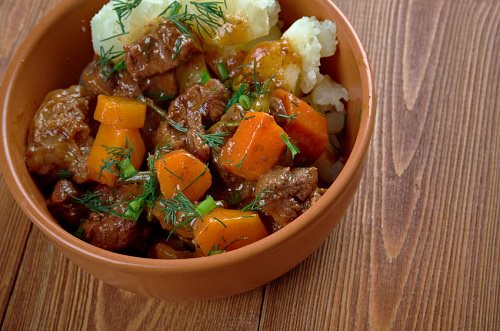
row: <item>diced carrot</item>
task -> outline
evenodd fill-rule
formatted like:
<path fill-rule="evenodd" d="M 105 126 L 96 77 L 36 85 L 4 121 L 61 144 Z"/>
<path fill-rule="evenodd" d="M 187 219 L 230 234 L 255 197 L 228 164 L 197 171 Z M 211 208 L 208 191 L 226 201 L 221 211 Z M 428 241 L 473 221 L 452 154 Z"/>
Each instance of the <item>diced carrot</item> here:
<path fill-rule="evenodd" d="M 204 255 L 209 255 L 210 252 L 230 251 L 247 245 L 257 241 L 267 236 L 267 231 L 257 212 L 244 212 L 240 210 L 232 210 L 221 208 L 217 208 L 201 219 L 196 220 L 193 226 L 194 232 L 194 242 L 199 248 Z"/>
<path fill-rule="evenodd" d="M 233 174 L 249 180 L 256 180 L 263 174 L 272 168 L 278 161 L 286 146 L 281 136 L 284 132 L 282 128 L 277 125 L 273 117 L 267 114 L 260 112 L 247 112 L 234 135 L 226 144 L 222 149 L 220 158 L 221 164 L 227 171 Z"/>
<path fill-rule="evenodd" d="M 94 119 L 104 124 L 112 126 L 121 129 L 136 129 L 144 127 L 146 108 L 146 104 L 135 100 L 116 96 L 111 96 L 99 95 L 96 109 L 94 115 Z"/>
<path fill-rule="evenodd" d="M 145 153 L 145 145 L 138 129 L 118 129 L 114 127 L 103 124 L 101 124 L 98 131 L 87 161 L 87 166 L 90 179 L 109 186 L 114 186 L 115 182 L 118 177 L 115 173 L 119 170 L 113 167 L 112 171 L 106 170 L 101 170 L 105 162 L 112 160 L 122 161 L 111 155 L 111 149 L 116 149 L 131 150 L 130 160 L 135 169 L 139 169 L 143 161 Z"/>
<path fill-rule="evenodd" d="M 161 191 L 164 197 L 170 199 L 180 190 L 192 202 L 196 201 L 202 197 L 211 186 L 212 178 L 210 171 L 207 166 L 193 155 L 181 149 L 165 154 L 155 162 L 155 167 Z"/>
<path fill-rule="evenodd" d="M 291 93 L 281 89 L 277 89 L 272 92 L 271 96 L 281 99 L 289 116 L 293 116 L 283 128 L 300 150 L 300 157 L 311 163 L 318 159 L 325 150 L 328 142 L 327 119 L 321 114 L 316 111 L 308 104 Z"/>

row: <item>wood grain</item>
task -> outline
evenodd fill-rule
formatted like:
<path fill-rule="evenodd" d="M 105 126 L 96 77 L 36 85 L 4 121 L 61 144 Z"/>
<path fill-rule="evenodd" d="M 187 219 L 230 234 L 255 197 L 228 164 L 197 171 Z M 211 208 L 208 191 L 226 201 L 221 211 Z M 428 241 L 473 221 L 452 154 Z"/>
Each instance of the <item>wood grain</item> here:
<path fill-rule="evenodd" d="M 0 224 L 0 313 L 3 317 L 2 329 L 86 329 L 258 330 L 496 330 L 500 329 L 500 72 L 500 2 L 495 0 L 336 0 L 338 4 L 356 28 L 368 51 L 376 78 L 378 111 L 375 131 L 366 171 L 356 198 L 344 219 L 321 248 L 302 264 L 283 277 L 260 289 L 234 297 L 210 302 L 172 303 L 149 299 L 113 288 L 95 279 L 64 258 L 22 215 L 0 180 L 0 207 L 3 212 Z M 0 74 L 4 70 L 19 42 L 31 28 L 58 0 L 5 0 L 0 3 L 0 11 L 6 19 L 0 22 Z"/>

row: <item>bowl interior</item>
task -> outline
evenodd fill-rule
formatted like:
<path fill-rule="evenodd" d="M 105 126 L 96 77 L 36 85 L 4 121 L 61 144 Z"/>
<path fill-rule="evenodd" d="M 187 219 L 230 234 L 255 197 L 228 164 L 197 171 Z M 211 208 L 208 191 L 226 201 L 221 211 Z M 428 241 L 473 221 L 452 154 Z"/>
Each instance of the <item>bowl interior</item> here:
<path fill-rule="evenodd" d="M 91 43 L 89 23 L 90 19 L 106 1 L 100 0 L 77 0 L 65 2 L 59 7 L 34 30 L 17 54 L 7 72 L 0 97 L 2 103 L 2 166 L 6 180 L 19 204 L 32 220 L 39 226 L 43 228 L 48 225 L 53 229 L 60 228 L 47 210 L 44 197 L 39 190 L 28 172 L 24 162 L 24 152 L 27 132 L 33 115 L 49 91 L 60 88 L 64 88 L 77 83 L 82 69 L 92 60 L 93 54 Z M 321 19 L 329 18 L 337 22 L 339 46 L 336 55 L 323 63 L 322 72 L 328 73 L 348 89 L 350 100 L 347 105 L 348 116 L 346 154 L 350 154 L 354 148 L 362 120 L 368 122 L 368 115 L 363 114 L 362 107 L 371 112 L 371 95 L 367 91 L 370 87 L 361 79 L 360 66 L 365 65 L 368 72 L 365 56 L 354 33 L 345 19 L 328 0 L 318 1 L 309 1 L 281 0 L 282 12 L 280 16 L 287 26 L 295 20 L 303 16 L 316 16 Z M 63 242 L 75 245 L 88 245 L 59 231 L 58 236 L 65 236 Z M 92 247 L 90 250 L 120 260 L 122 256 Z M 370 126 L 366 123 L 364 137 L 369 134 Z M 340 176 L 349 181 L 348 175 L 343 171 Z M 52 233 L 51 238 L 58 237 Z"/>

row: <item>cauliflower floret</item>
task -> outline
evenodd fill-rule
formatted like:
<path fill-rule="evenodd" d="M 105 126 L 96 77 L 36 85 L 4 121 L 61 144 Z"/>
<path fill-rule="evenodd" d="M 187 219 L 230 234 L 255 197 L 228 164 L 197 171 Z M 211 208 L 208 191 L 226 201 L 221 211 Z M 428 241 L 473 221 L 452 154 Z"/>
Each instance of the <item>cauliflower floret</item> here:
<path fill-rule="evenodd" d="M 329 75 L 324 75 L 321 79 L 311 92 L 311 94 L 304 99 L 310 104 L 317 110 L 325 113 L 332 110 L 333 107 L 340 112 L 344 110 L 344 105 L 341 100 L 348 101 L 349 99 L 348 93 L 346 89 L 341 85 L 333 80 Z"/>
<path fill-rule="evenodd" d="M 295 22 L 283 35 L 291 44 L 295 51 L 301 55 L 302 61 L 301 88 L 304 93 L 309 93 L 323 77 L 320 73 L 320 58 L 334 55 L 337 46 L 336 33 L 336 24 L 330 20 L 320 21 L 313 17 L 303 17 Z"/>

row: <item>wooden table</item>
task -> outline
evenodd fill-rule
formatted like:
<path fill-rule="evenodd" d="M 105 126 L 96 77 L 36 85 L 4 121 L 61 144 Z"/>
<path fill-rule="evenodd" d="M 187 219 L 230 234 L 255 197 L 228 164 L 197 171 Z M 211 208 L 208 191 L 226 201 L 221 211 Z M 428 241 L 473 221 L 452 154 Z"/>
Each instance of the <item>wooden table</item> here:
<path fill-rule="evenodd" d="M 341 223 L 316 253 L 288 274 L 266 286 L 241 295 L 215 301 L 183 303 L 162 302 L 119 290 L 97 280 L 63 257 L 29 221 L 15 204 L 4 183 L 0 180 L 0 315 L 3 329 L 73 330 L 78 329 L 123 330 L 156 328 L 178 330 L 282 330 L 353 329 L 500 330 L 500 4 L 497 0 L 338 0 L 338 5 L 350 19 L 365 44 L 373 65 L 378 95 L 378 110 L 375 130 L 366 170 L 355 200 Z M 1 0 L 0 5 L 0 76 L 4 72 L 19 43 L 39 20 L 61 0 Z"/>

